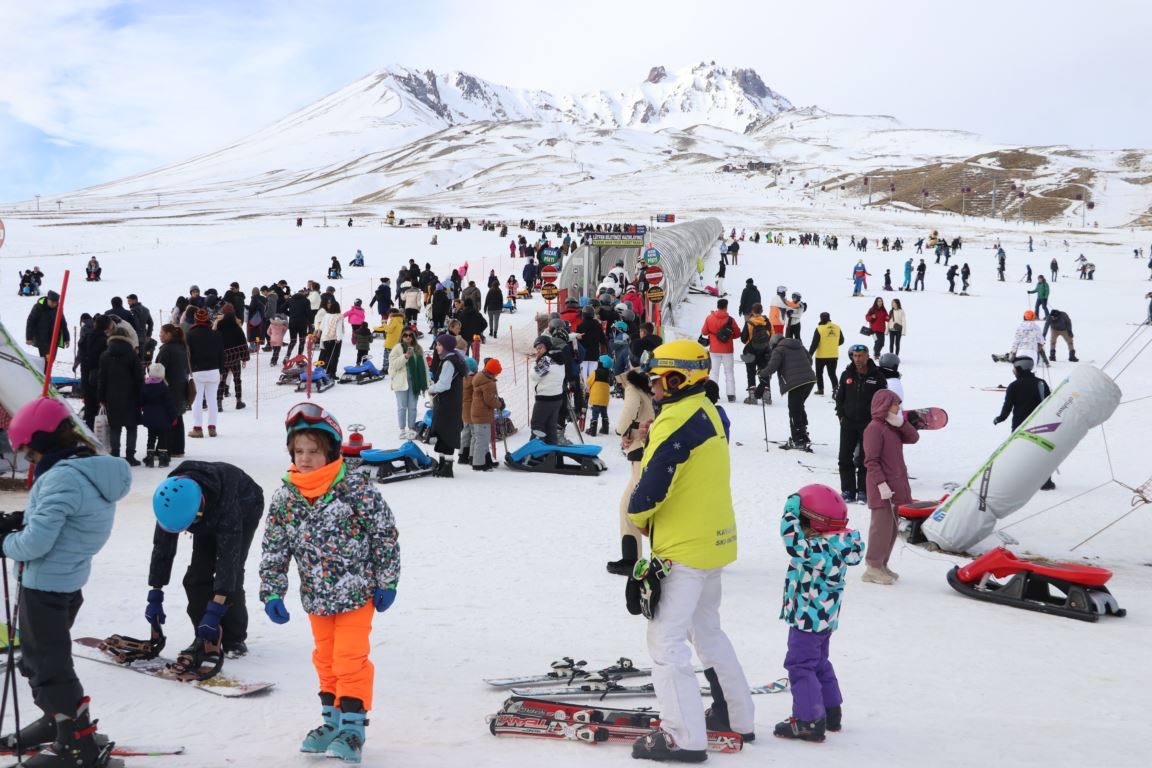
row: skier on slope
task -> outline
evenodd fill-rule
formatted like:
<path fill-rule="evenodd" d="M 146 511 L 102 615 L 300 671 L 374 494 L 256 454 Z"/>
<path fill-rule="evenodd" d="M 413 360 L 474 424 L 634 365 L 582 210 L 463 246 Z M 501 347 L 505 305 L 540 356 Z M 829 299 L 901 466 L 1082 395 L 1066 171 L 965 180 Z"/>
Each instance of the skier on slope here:
<path fill-rule="evenodd" d="M 124 459 L 97 455 L 97 449 L 74 428 L 72 413 L 66 405 L 52 398 L 38 398 L 18 409 L 6 430 L 14 451 L 23 453 L 34 466 L 34 480 L 25 510 L 0 517 L 0 552 L 22 565 L 18 607 L 21 658 L 17 667 L 28 679 L 34 703 L 44 714 L 21 729 L 18 741 L 23 748 L 52 743 L 22 764 L 31 768 L 93 768 L 107 761 L 95 739 L 96 724 L 89 716 L 89 699 L 75 673 L 71 653 L 70 629 L 83 602 L 82 590 L 91 572 L 92 558 L 100 551 L 111 535 L 116 502 L 126 496 L 131 484 L 131 472 Z M 3 737 L 3 745 L 15 750 L 16 734 Z"/>
<path fill-rule="evenodd" d="M 737 534 L 731 495 L 730 460 L 725 428 L 717 409 L 703 393 L 708 377 L 708 351 L 692 340 L 676 340 L 656 348 L 652 369 L 654 399 L 660 404 L 659 414 L 647 430 L 641 477 L 628 507 L 631 521 L 651 536 L 652 559 L 643 578 L 649 584 L 659 584 L 658 606 L 649 600 L 648 648 L 654 662 L 653 683 L 662 714 L 661 728 L 633 743 L 633 758 L 701 762 L 707 758 L 707 728 L 753 734 L 754 708 L 744 672 L 729 639 L 721 627 L 719 613 L 723 567 L 736 560 Z M 687 643 L 692 642 L 713 686 L 714 705 L 708 714 L 704 711 Z M 629 611 L 639 614 L 644 608 L 639 579 L 629 581 Z"/>
<path fill-rule="evenodd" d="M 790 436 L 783 448 L 811 451 L 811 443 L 808 431 L 808 420 L 804 404 L 814 388 L 816 380 L 811 358 L 801 342 L 795 338 L 784 338 L 774 335 L 770 341 L 771 354 L 767 365 L 759 371 L 760 378 L 769 384 L 773 372 L 777 375 L 780 394 L 787 398 L 790 427 Z"/>
<path fill-rule="evenodd" d="M 1016 379 L 1006 387 L 1004 402 L 1000 414 L 993 419 L 993 424 L 998 425 L 1012 415 L 1012 428 L 1014 432 L 1051 393 L 1049 386 L 1044 380 L 1037 378 L 1033 372 L 1034 360 L 1029 356 L 1023 355 L 1014 359 L 1013 366 L 1013 373 Z M 1050 476 L 1039 490 L 1052 490 L 1056 487 Z"/>
<path fill-rule="evenodd" d="M 374 666 L 369 658 L 373 612 L 384 612 L 394 603 L 400 571 L 398 535 L 392 512 L 368 477 L 347 471 L 340 450 L 343 432 L 334 417 L 315 403 L 301 403 L 290 410 L 285 421 L 288 450 L 293 462 L 282 483 L 272 496 L 262 545 L 260 597 L 269 618 L 278 625 L 291 620 L 283 598 L 287 591 L 290 560 L 295 560 L 300 579 L 300 598 L 311 625 L 315 648 L 311 656 L 319 681 L 323 724 L 307 733 L 299 750 L 360 764 L 368 713 L 373 707 Z"/>
<path fill-rule="evenodd" d="M 243 583 L 245 562 L 263 512 L 264 500 L 262 488 L 238 467 L 222 462 L 185 461 L 176 466 L 153 494 L 153 508 L 156 518 L 148 580 L 150 588 L 144 617 L 156 631 L 166 620 L 163 589 L 168 585 L 179 542 L 179 534 L 187 530 L 192 536 L 192 556 L 182 581 L 188 603 L 186 611 L 195 632 L 195 639 L 180 655 L 178 662 L 189 671 L 214 674 L 223 663 L 223 657 L 237 658 L 247 654 L 248 615 Z"/>

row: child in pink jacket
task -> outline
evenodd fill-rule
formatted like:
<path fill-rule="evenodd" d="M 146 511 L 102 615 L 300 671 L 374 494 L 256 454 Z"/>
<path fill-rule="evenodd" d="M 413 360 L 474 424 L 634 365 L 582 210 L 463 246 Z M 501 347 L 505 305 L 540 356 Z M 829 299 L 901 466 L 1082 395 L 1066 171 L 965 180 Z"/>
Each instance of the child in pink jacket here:
<path fill-rule="evenodd" d="M 891 586 L 899 576 L 887 566 L 897 535 L 898 523 L 897 508 L 912 501 L 907 469 L 903 454 L 904 445 L 918 443 L 919 435 L 916 429 L 904 419 L 899 396 L 890 389 L 876 391 L 870 407 L 872 418 L 863 435 L 864 464 L 867 471 L 867 501 L 872 515 L 865 561 L 867 566 L 862 581 Z"/>

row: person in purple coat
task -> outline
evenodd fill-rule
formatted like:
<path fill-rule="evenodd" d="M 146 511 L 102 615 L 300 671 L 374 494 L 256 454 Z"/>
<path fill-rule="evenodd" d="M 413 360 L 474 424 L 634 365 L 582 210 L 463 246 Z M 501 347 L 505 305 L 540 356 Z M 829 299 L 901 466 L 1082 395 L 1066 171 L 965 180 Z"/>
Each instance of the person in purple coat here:
<path fill-rule="evenodd" d="M 904 419 L 899 396 L 890 389 L 876 391 L 871 403 L 871 421 L 865 429 L 863 437 L 864 463 L 867 474 L 867 502 L 872 515 L 865 561 L 867 567 L 861 579 L 866 582 L 888 585 L 894 584 L 899 575 L 888 568 L 888 561 L 897 536 L 898 522 L 897 512 L 899 505 L 911 502 L 912 498 L 903 451 L 904 445 L 918 443 L 919 435 L 916 429 Z"/>

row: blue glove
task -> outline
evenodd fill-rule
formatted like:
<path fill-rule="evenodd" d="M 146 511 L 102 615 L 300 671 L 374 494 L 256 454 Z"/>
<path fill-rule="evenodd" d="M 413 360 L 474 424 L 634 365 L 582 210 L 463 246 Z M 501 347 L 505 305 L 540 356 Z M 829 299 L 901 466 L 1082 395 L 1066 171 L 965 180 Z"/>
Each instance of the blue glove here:
<path fill-rule="evenodd" d="M 197 636 L 206 641 L 213 644 L 220 642 L 220 621 L 227 610 L 227 605 L 214 600 L 209 602 L 202 618 L 196 629 Z"/>
<path fill-rule="evenodd" d="M 270 599 L 265 603 L 264 610 L 268 617 L 276 624 L 285 624 L 291 619 L 281 598 L 275 597 Z"/>
<path fill-rule="evenodd" d="M 154 588 L 149 591 L 147 599 L 147 606 L 145 612 L 146 619 L 150 625 L 164 624 L 166 620 L 166 615 L 163 609 L 163 605 L 164 595 L 161 589 Z"/>
<path fill-rule="evenodd" d="M 374 592 L 373 603 L 376 611 L 381 613 L 386 611 L 393 603 L 396 597 L 396 592 L 395 588 L 376 588 Z"/>

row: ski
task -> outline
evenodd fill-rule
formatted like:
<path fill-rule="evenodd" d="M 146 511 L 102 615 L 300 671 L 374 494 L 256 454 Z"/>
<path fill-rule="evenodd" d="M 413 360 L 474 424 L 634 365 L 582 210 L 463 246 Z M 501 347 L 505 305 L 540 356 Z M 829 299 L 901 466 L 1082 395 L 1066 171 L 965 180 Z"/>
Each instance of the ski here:
<path fill-rule="evenodd" d="M 783 441 L 769 440 L 768 442 L 776 444 L 780 446 L 787 446 L 790 441 L 785 440 Z M 817 446 L 827 446 L 827 443 L 819 442 L 811 442 L 810 445 Z"/>
<path fill-rule="evenodd" d="M 587 661 L 576 661 L 569 657 L 551 663 L 552 671 L 544 674 L 516 677 L 484 679 L 484 682 L 495 687 L 527 686 L 563 682 L 569 682 L 596 677 L 610 677 L 621 678 L 646 676 L 651 674 L 651 668 L 637 668 L 630 659 L 622 657 L 613 664 L 598 670 L 590 671 L 586 669 Z"/>
<path fill-rule="evenodd" d="M 182 755 L 186 749 L 181 746 L 121 745 L 114 742 L 110 754 L 115 757 L 148 757 Z M 23 748 L 24 757 L 33 756 L 49 744 L 42 744 Z M 15 756 L 16 750 L 12 748 L 0 748 L 0 756 Z"/>
<path fill-rule="evenodd" d="M 589 744 L 596 744 L 608 742 L 633 742 L 653 732 L 653 727 L 599 723 L 575 722 L 565 719 L 501 712 L 489 717 L 489 728 L 491 733 L 498 736 L 503 735 L 577 741 Z M 712 751 L 731 753 L 741 751 L 744 744 L 739 734 L 731 732 L 710 732 L 708 734 L 708 748 Z"/>
<path fill-rule="evenodd" d="M 604 698 L 610 696 L 655 696 L 654 684 L 650 683 L 637 685 L 624 685 L 613 679 L 596 679 L 574 685 L 531 688 L 512 688 L 511 692 L 516 696 L 557 697 L 595 697 Z M 751 694 L 765 694 L 782 692 L 788 690 L 788 678 L 782 678 L 769 684 L 750 688 Z M 710 695 L 711 691 L 707 685 L 700 688 L 701 695 Z"/>

